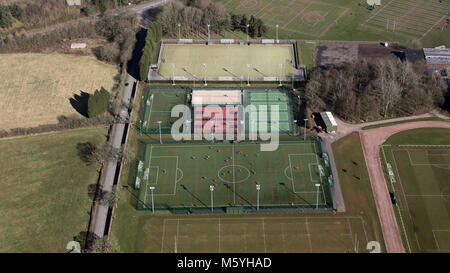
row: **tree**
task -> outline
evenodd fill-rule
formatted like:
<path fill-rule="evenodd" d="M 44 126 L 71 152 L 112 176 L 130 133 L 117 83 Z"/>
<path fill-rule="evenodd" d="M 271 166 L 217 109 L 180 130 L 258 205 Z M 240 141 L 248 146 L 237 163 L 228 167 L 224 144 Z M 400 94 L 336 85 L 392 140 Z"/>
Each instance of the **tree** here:
<path fill-rule="evenodd" d="M 89 249 L 89 252 L 94 253 L 112 253 L 119 252 L 120 250 L 119 243 L 118 245 L 117 241 L 109 236 L 103 236 L 103 237 L 95 239 Z"/>
<path fill-rule="evenodd" d="M 109 92 L 103 87 L 102 86 L 100 90 L 96 90 L 93 94 L 89 96 L 88 105 L 88 117 L 92 118 L 103 112 L 107 109 L 109 104 L 110 96 Z"/>
<path fill-rule="evenodd" d="M 241 29 L 241 25 L 242 15 L 240 15 L 232 14 L 231 17 L 231 30 Z"/>
<path fill-rule="evenodd" d="M 140 76 L 140 80 L 143 81 L 147 80 L 148 76 L 150 61 L 150 57 L 147 51 L 143 51 L 139 64 Z"/>
<path fill-rule="evenodd" d="M 263 21 L 259 18 L 257 18 L 255 23 L 257 27 L 258 31 L 257 32 L 257 36 L 260 37 L 264 35 L 267 31 L 267 28 Z"/>
<path fill-rule="evenodd" d="M 147 32 L 145 40 L 145 45 L 142 51 L 142 55 L 139 63 L 140 73 L 140 80 L 146 80 L 149 70 L 150 65 L 157 63 L 159 54 L 159 45 L 161 41 L 162 37 L 162 25 L 158 22 L 153 22 Z"/>
<path fill-rule="evenodd" d="M 112 42 L 105 45 L 99 48 L 97 56 L 99 59 L 108 62 L 117 62 L 119 61 L 120 53 L 120 47 L 116 42 Z"/>
<path fill-rule="evenodd" d="M 12 24 L 12 16 L 8 7 L 3 5 L 0 5 L 0 28 L 7 28 L 11 26 Z"/>
<path fill-rule="evenodd" d="M 108 7 L 107 6 L 106 0 L 94 0 L 94 4 L 102 14 L 103 13 L 107 10 Z"/>
<path fill-rule="evenodd" d="M 254 38 L 255 36 L 255 31 L 256 23 L 255 25 L 256 20 L 254 16 L 252 14 L 248 23 L 249 25 L 249 35 Z"/>
<path fill-rule="evenodd" d="M 248 19 L 246 15 L 243 15 L 240 22 L 240 28 L 242 32 L 246 33 L 247 29 Z"/>
<path fill-rule="evenodd" d="M 8 6 L 10 12 L 13 17 L 17 19 L 21 19 L 22 14 L 23 10 L 22 9 L 19 5 L 14 3 L 14 4 Z"/>
<path fill-rule="evenodd" d="M 108 205 L 109 207 L 113 207 L 117 204 L 120 199 L 120 194 L 117 189 L 117 186 L 113 186 L 111 191 L 107 191 L 102 193 L 101 202 L 104 204 Z"/>
<path fill-rule="evenodd" d="M 94 162 L 93 157 L 93 155 L 95 151 L 97 148 L 95 145 L 90 142 L 85 142 L 83 143 L 78 143 L 76 146 L 76 147 L 78 151 L 78 155 L 82 161 L 89 165 Z"/>

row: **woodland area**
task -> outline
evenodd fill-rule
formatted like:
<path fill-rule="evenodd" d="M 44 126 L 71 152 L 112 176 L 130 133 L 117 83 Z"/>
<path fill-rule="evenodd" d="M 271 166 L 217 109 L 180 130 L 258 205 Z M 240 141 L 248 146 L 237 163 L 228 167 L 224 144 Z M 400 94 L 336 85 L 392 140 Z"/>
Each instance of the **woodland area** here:
<path fill-rule="evenodd" d="M 178 0 L 170 3 L 159 10 L 156 17 L 161 24 L 164 32 L 168 36 L 177 37 L 179 30 L 182 37 L 190 37 L 198 35 L 207 35 L 207 26 L 209 23 L 211 33 L 215 33 L 221 35 L 224 31 L 231 30 L 240 30 L 246 34 L 246 25 L 248 24 L 249 36 L 254 38 L 263 36 L 267 32 L 267 27 L 261 19 L 252 16 L 248 18 L 244 15 L 230 14 L 222 4 L 213 2 L 210 0 Z M 177 27 L 180 23 L 180 29 Z"/>
<path fill-rule="evenodd" d="M 35 0 L 31 1 L 21 0 L 8 5 L 0 5 L 0 28 L 8 28 L 13 26 L 14 21 L 18 22 L 18 26 L 28 28 L 33 28 L 45 26 L 83 16 L 88 16 L 95 13 L 103 13 L 107 10 L 117 8 L 128 4 L 129 1 L 125 0 L 88 0 L 82 1 L 82 6 L 80 7 L 75 6 L 71 7 L 67 6 L 66 0 Z"/>
<path fill-rule="evenodd" d="M 376 63 L 359 62 L 347 63 L 313 71 L 305 89 L 305 97 L 308 108 L 312 111 L 319 111 L 325 109 L 332 111 L 345 120 L 351 122 L 366 121 L 425 113 L 437 107 L 443 107 L 445 103 L 445 96 L 446 89 L 441 77 L 437 74 L 430 76 L 417 72 L 409 62 L 402 62 L 396 58 L 379 59 Z"/>

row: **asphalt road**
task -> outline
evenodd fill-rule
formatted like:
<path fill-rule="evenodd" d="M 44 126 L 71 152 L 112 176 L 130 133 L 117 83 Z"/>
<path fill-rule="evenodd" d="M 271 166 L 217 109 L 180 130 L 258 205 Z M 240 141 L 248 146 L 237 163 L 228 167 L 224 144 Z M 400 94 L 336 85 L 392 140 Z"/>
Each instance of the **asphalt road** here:
<path fill-rule="evenodd" d="M 127 76 L 126 83 L 130 83 L 125 88 L 122 101 L 122 107 L 120 111 L 120 116 L 119 121 L 120 122 L 116 123 L 115 129 L 111 135 L 112 139 L 112 146 L 115 148 L 121 148 L 123 144 L 123 139 L 125 139 L 125 134 L 127 133 L 125 129 L 126 123 L 122 121 L 127 120 L 128 114 L 128 109 L 127 105 L 131 102 L 132 96 L 134 90 L 137 86 L 137 80 L 128 74 Z M 98 207 L 94 224 L 94 234 L 99 238 L 104 236 L 107 231 L 105 228 L 107 225 L 109 206 L 106 204 L 100 203 Z M 114 184 L 117 184 L 118 178 L 118 168 L 120 168 L 120 164 L 115 160 L 109 160 L 106 166 L 104 179 L 103 184 L 103 192 L 110 192 Z"/>
<path fill-rule="evenodd" d="M 128 106 L 132 100 L 137 88 L 137 80 L 138 62 L 140 55 L 139 50 L 135 50 L 133 58 L 128 64 L 128 72 L 126 80 L 127 85 L 123 93 L 122 104 L 119 117 L 114 130 L 111 135 L 112 141 L 112 146 L 115 148 L 121 148 L 125 143 L 128 125 L 125 121 L 126 121 L 129 115 Z M 107 204 L 99 203 L 94 222 L 93 222 L 95 238 L 102 238 L 108 231 L 109 223 L 111 215 L 111 210 Z M 103 192 L 111 192 L 113 185 L 118 184 L 120 165 L 116 160 L 110 160 L 106 165 L 103 184 Z M 151 14 L 148 10 L 166 3 L 171 0 L 161 0 L 143 4 L 131 8 L 128 10 L 141 15 L 141 25 L 145 28 L 151 20 Z M 139 39 L 136 46 L 138 48 Z"/>

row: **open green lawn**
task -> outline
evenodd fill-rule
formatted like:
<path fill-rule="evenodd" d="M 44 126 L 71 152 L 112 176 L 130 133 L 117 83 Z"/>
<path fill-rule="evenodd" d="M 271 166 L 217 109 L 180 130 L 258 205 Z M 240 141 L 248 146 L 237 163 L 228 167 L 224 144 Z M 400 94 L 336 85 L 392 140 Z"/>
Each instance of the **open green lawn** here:
<path fill-rule="evenodd" d="M 306 66 L 307 69 L 310 70 L 314 69 L 316 65 L 316 47 L 315 43 L 299 42 L 298 43 L 299 63 Z"/>
<path fill-rule="evenodd" d="M 0 252 L 65 252 L 66 244 L 80 234 L 86 234 L 92 201 L 88 194 L 92 184 L 96 185 L 98 177 L 98 166 L 86 166 L 78 156 L 77 144 L 88 141 L 97 144 L 105 141 L 106 127 L 96 129 L 86 129 L 46 134 L 42 135 L 0 140 L 0 184 L 2 189 L 0 193 Z"/>
<path fill-rule="evenodd" d="M 450 252 L 450 221 L 448 213 L 450 209 L 450 130 L 434 128 L 421 129 L 409 130 L 392 136 L 382 147 L 381 153 L 383 165 L 389 190 L 395 193 L 398 204 L 394 208 L 407 251 L 414 252 Z M 392 181 L 389 173 L 389 168 L 387 164 L 390 164 L 393 174 Z"/>
<path fill-rule="evenodd" d="M 176 80 L 184 78 L 191 80 L 195 78 L 200 82 L 204 80 L 205 74 L 205 68 L 203 64 L 206 64 L 206 75 L 207 79 L 216 80 L 220 77 L 230 77 L 237 79 L 242 78 L 244 82 L 250 75 L 250 80 L 257 79 L 261 79 L 265 77 L 280 77 L 280 65 L 282 65 L 281 69 L 282 77 L 291 76 L 295 74 L 295 61 L 292 44 L 286 45 L 223 45 L 187 44 L 180 45 L 174 44 L 165 44 L 160 73 L 160 76 L 167 79 L 172 79 L 173 74 Z M 248 69 L 247 64 L 251 67 Z"/>
<path fill-rule="evenodd" d="M 404 0 L 382 1 L 382 6 L 377 6 L 371 12 L 367 8 L 366 1 L 354 0 L 318 0 L 314 1 L 306 0 L 214 0 L 221 3 L 232 13 L 251 15 L 262 19 L 270 27 L 266 36 L 274 38 L 276 34 L 276 25 L 279 24 L 279 39 L 335 40 L 376 41 L 392 40 L 409 43 L 415 39 L 423 39 L 426 46 L 435 46 L 443 44 L 449 40 L 444 31 L 439 30 L 439 22 L 443 22 L 450 5 L 449 1 L 429 0 Z"/>
<path fill-rule="evenodd" d="M 137 164 L 133 162 L 124 166 L 121 177 L 121 199 L 112 226 L 112 235 L 119 242 L 121 251 L 128 252 L 174 252 L 176 243 L 178 252 L 354 252 L 356 239 L 358 252 L 367 252 L 366 247 L 367 241 L 379 241 L 384 252 L 384 243 L 361 149 L 358 136 L 354 135 L 335 144 L 334 149 L 340 168 L 348 168 L 362 176 L 362 180 L 357 180 L 349 173 L 341 179 L 347 209 L 347 213 L 303 213 L 299 214 L 285 213 L 230 215 L 225 214 L 205 215 L 176 215 L 166 211 L 158 211 L 154 214 L 150 211 L 137 211 L 136 206 L 139 192 L 133 189 Z M 157 142 L 159 135 L 140 136 L 138 129 L 132 128 L 127 148 L 137 151 L 149 140 Z M 143 111 L 134 107 L 133 120 L 139 120 Z M 142 86 L 136 98 L 138 106 L 146 88 Z M 353 161 L 361 165 L 353 167 Z M 363 175 L 358 171 L 362 169 Z"/>

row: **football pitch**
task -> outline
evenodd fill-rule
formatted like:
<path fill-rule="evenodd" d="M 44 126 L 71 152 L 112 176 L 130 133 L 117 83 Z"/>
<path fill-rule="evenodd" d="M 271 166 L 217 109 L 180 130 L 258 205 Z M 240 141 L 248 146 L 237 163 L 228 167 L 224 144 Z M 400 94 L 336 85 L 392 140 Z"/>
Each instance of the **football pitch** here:
<path fill-rule="evenodd" d="M 330 208 L 332 204 L 328 182 L 329 171 L 320 155 L 320 145 L 315 141 L 309 140 L 298 142 L 281 142 L 277 150 L 270 152 L 260 152 L 260 144 L 248 142 L 236 144 L 226 143 L 194 144 L 147 144 L 145 148 L 145 154 L 143 159 L 138 165 L 136 176 L 140 184 L 138 205 L 138 209 L 152 209 L 152 195 L 156 209 L 191 209 L 210 210 L 212 205 L 219 212 L 224 212 L 231 207 L 249 208 L 253 210 L 257 208 L 259 197 L 259 205 L 264 208 Z M 321 177 L 319 167 L 324 171 Z M 261 186 L 258 194 L 257 185 Z M 153 194 L 150 187 L 154 187 Z M 210 186 L 214 187 L 212 193 Z"/>
<path fill-rule="evenodd" d="M 164 44 L 163 49 L 163 53 L 159 77 L 166 79 L 172 79 L 172 77 L 179 80 L 198 80 L 200 85 L 205 77 L 210 80 L 237 80 L 247 81 L 248 77 L 252 80 L 262 79 L 265 77 L 270 77 L 275 78 L 275 82 L 280 76 L 283 78 L 296 75 L 295 58 L 292 44 L 265 45 L 261 44 L 242 45 L 234 44 L 212 44 L 208 45 L 202 44 Z"/>
<path fill-rule="evenodd" d="M 146 252 L 177 253 L 292 253 L 325 252 L 337 253 L 367 252 L 366 246 L 369 241 L 364 221 L 361 217 L 353 216 L 332 217 L 314 216 L 263 216 L 246 216 L 194 217 L 190 216 L 182 217 L 155 217 L 142 234 L 145 240 L 142 244 Z"/>
<path fill-rule="evenodd" d="M 394 192 L 398 205 L 393 207 L 397 216 L 398 224 L 403 236 L 406 250 L 410 252 L 450 252 L 450 220 L 448 214 L 450 207 L 450 160 L 450 145 L 413 145 L 401 144 L 395 145 L 387 144 L 382 146 L 382 160 L 389 191 Z M 391 175 L 388 174 L 391 168 Z"/>
<path fill-rule="evenodd" d="M 450 1 L 426 0 L 391 0 L 385 4 L 376 12 L 366 20 L 365 25 L 379 29 L 420 38 L 424 36 L 447 15 L 450 9 Z"/>
<path fill-rule="evenodd" d="M 279 0 L 275 1 L 267 0 L 221 0 L 220 2 L 230 11 L 236 14 L 243 14 L 252 15 L 258 18 L 262 18 L 269 26 L 274 27 L 278 24 L 281 30 L 293 33 L 308 35 L 314 37 L 319 38 L 325 35 L 331 27 L 337 23 L 341 17 L 345 15 L 350 9 L 350 8 L 338 4 L 330 1 L 291 0 Z"/>

